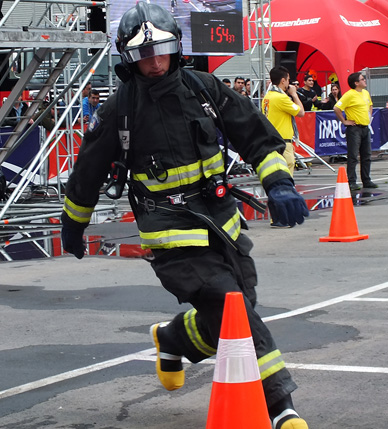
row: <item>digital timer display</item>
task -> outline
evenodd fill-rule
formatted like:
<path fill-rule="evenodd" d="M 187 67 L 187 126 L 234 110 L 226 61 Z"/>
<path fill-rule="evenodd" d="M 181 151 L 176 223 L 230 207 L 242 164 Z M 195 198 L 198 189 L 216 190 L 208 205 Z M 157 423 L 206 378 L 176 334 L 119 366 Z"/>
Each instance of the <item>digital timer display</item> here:
<path fill-rule="evenodd" d="M 232 12 L 216 12 L 212 13 L 202 12 L 191 12 L 192 49 L 192 53 L 220 53 L 224 54 L 239 53 L 243 53 L 243 38 L 242 15 L 237 11 Z"/>
<path fill-rule="evenodd" d="M 236 38 L 234 34 L 229 34 L 229 28 L 225 28 L 223 25 L 219 25 L 216 27 L 211 27 L 211 35 L 210 40 L 211 42 L 222 43 L 225 41 L 227 43 L 231 43 L 235 42 Z"/>

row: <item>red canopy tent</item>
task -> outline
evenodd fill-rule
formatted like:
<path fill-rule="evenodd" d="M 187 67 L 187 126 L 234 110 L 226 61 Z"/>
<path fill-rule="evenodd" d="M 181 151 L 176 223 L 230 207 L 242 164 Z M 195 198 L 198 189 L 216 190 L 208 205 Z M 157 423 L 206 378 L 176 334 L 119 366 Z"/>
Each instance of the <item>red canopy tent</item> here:
<path fill-rule="evenodd" d="M 367 5 L 387 16 L 388 16 L 388 4 L 387 0 L 368 0 L 364 3 Z"/>
<path fill-rule="evenodd" d="M 293 50 L 297 51 L 297 71 L 302 73 L 314 68 L 318 75 L 318 81 L 321 86 L 329 82 L 324 81 L 326 74 L 321 71 L 336 73 L 343 92 L 348 89 L 347 78 L 350 73 L 361 70 L 366 67 L 388 66 L 388 18 L 376 9 L 366 5 L 357 0 L 323 0 L 311 3 L 311 0 L 271 0 L 272 38 L 273 47 L 278 51 Z M 230 57 L 209 57 L 209 71 L 212 72 Z M 244 17 L 244 50 L 249 49 L 248 20 Z"/>

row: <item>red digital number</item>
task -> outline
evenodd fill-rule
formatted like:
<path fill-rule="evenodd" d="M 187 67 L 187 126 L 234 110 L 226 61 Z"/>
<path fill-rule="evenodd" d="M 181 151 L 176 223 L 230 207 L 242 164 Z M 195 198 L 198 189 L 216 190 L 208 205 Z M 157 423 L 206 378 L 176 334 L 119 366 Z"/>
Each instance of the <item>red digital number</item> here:
<path fill-rule="evenodd" d="M 229 29 L 224 27 L 218 26 L 215 31 L 217 38 L 215 41 L 214 36 L 214 28 L 211 28 L 211 35 L 210 40 L 211 42 L 216 41 L 216 43 L 221 43 L 224 41 L 228 43 L 233 43 L 235 40 L 235 35 L 231 34 L 229 34 Z"/>
<path fill-rule="evenodd" d="M 217 43 L 221 43 L 222 41 L 222 29 L 221 27 L 217 27 L 216 32 L 217 35 L 219 39 L 218 38 Z"/>

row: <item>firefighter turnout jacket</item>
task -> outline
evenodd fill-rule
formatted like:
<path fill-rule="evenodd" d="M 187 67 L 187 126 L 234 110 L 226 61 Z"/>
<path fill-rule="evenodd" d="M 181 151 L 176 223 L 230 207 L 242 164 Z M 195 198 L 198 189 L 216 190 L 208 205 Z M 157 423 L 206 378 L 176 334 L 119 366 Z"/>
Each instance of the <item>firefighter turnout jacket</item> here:
<path fill-rule="evenodd" d="M 234 197 L 227 192 L 222 198 L 212 194 L 212 190 L 206 190 L 209 181 L 224 174 L 224 158 L 217 140 L 216 125 L 213 119 L 206 114 L 196 94 L 183 80 L 181 70 L 177 69 L 163 78 L 149 79 L 136 74 L 127 82 L 122 84 L 115 93 L 107 99 L 94 115 L 85 134 L 76 163 L 67 183 L 62 222 L 68 226 L 76 228 L 84 228 L 88 225 L 95 206 L 98 202 L 100 190 L 109 173 L 112 162 L 119 160 L 122 153 L 121 141 L 123 130 L 122 117 L 131 117 L 128 133 L 130 143 L 127 165 L 130 171 L 131 184 L 136 201 L 135 210 L 142 248 L 163 249 L 190 246 L 209 246 L 208 233 L 209 228 L 220 228 L 235 242 L 240 234 L 240 218 Z M 249 98 L 244 97 L 228 88 L 210 73 L 194 72 L 202 79 L 217 106 L 225 124 L 227 138 L 245 161 L 253 166 L 265 190 L 279 179 L 292 179 L 282 154 L 286 145 L 280 135 Z M 125 91 L 133 96 L 119 97 L 119 91 Z"/>

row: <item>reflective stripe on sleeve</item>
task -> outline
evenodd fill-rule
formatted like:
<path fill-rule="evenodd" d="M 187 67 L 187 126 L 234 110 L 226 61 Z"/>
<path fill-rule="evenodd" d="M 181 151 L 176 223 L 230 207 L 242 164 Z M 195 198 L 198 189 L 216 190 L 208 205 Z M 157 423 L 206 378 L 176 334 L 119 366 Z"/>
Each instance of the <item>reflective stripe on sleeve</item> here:
<path fill-rule="evenodd" d="M 87 223 L 90 221 L 92 214 L 94 210 L 94 207 L 87 207 L 79 206 L 72 202 L 69 198 L 65 196 L 63 209 L 69 217 L 71 219 L 79 223 Z"/>
<path fill-rule="evenodd" d="M 285 368 L 285 363 L 279 350 L 274 350 L 274 351 L 266 355 L 259 359 L 258 358 L 258 363 L 261 376 L 262 380 L 264 380 L 270 376 L 284 368 Z"/>
<path fill-rule="evenodd" d="M 205 343 L 200 334 L 197 327 L 195 317 L 197 312 L 196 308 L 188 311 L 184 315 L 184 323 L 187 334 L 190 340 L 197 349 L 203 354 L 208 356 L 212 356 L 216 354 L 217 350 Z"/>
<path fill-rule="evenodd" d="M 205 229 L 178 230 L 172 229 L 167 231 L 145 232 L 140 231 L 141 248 L 151 248 L 155 249 L 160 248 L 171 248 L 185 246 L 209 246 L 208 237 L 208 231 Z"/>
<path fill-rule="evenodd" d="M 274 151 L 267 155 L 265 159 L 261 162 L 257 168 L 257 173 L 261 184 L 265 178 L 271 174 L 277 171 L 281 170 L 286 172 L 290 174 L 287 164 L 283 156 L 278 153 L 279 152 Z"/>

